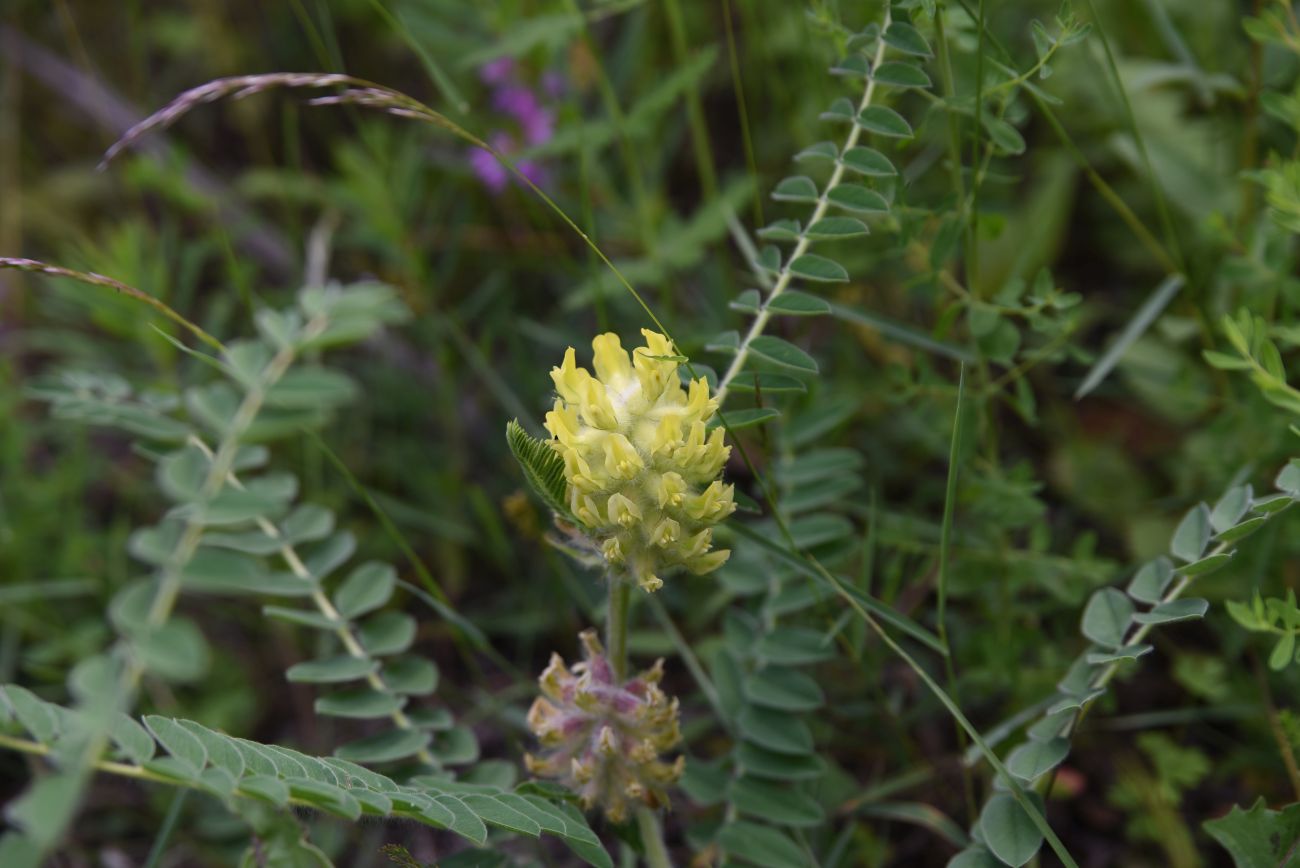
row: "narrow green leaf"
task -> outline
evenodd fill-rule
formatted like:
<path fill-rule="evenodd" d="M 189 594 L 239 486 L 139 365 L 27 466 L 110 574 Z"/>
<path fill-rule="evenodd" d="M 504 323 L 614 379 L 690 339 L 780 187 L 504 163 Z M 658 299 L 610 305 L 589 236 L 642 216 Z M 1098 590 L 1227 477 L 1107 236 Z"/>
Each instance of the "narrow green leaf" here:
<path fill-rule="evenodd" d="M 803 254 L 789 263 L 789 270 L 794 276 L 807 280 L 822 282 L 843 282 L 849 280 L 849 275 L 842 265 L 827 258 L 814 254 Z"/>
<path fill-rule="evenodd" d="M 710 421 L 708 428 L 720 427 L 724 419 L 731 430 L 737 430 L 765 423 L 779 417 L 780 413 L 773 408 L 759 407 L 728 411 L 724 414 L 720 413 Z"/>
<path fill-rule="evenodd" d="M 780 242 L 795 242 L 800 238 L 801 227 L 799 221 L 788 219 L 780 219 L 758 230 L 757 234 L 759 238 L 765 241 Z"/>
<path fill-rule="evenodd" d="M 830 312 L 830 306 L 824 299 L 796 290 L 787 290 L 771 299 L 767 306 L 768 311 L 777 314 L 805 316 L 825 314 Z"/>
<path fill-rule="evenodd" d="M 817 363 L 809 354 L 780 338 L 767 335 L 760 335 L 752 340 L 749 345 L 751 352 L 771 362 L 791 368 L 812 373 L 818 372 Z"/>
<path fill-rule="evenodd" d="M 1163 624 L 1202 618 L 1208 610 L 1208 601 L 1198 598 L 1183 598 L 1158 605 L 1148 612 L 1135 614 L 1134 619 L 1139 624 Z"/>
<path fill-rule="evenodd" d="M 981 119 L 985 129 L 996 150 L 1002 154 L 1017 155 L 1022 154 L 1026 148 L 1026 144 L 1022 136 L 1016 128 L 1002 119 L 985 113 Z"/>
<path fill-rule="evenodd" d="M 820 220 L 808 227 L 804 234 L 811 240 L 836 240 L 861 236 L 869 234 L 869 229 L 866 224 L 856 218 L 844 217 L 828 217 Z"/>
<path fill-rule="evenodd" d="M 837 186 L 828 192 L 827 198 L 830 203 L 841 208 L 859 213 L 887 213 L 889 209 L 889 203 L 879 193 L 861 185 L 848 183 L 844 183 Z"/>
<path fill-rule="evenodd" d="M 897 175 L 897 170 L 890 160 L 877 150 L 863 146 L 856 146 L 844 152 L 839 161 L 847 168 L 859 174 L 869 177 L 891 177 Z"/>
<path fill-rule="evenodd" d="M 354 657 L 349 655 L 340 655 L 334 657 L 300 663 L 292 666 L 285 675 L 290 682 L 313 683 L 335 683 L 356 680 L 364 677 L 378 668 L 378 662 L 371 659 Z"/>
<path fill-rule="evenodd" d="M 432 739 L 431 733 L 418 730 L 392 730 L 344 744 L 335 752 L 338 757 L 360 763 L 377 763 L 392 762 L 412 756 L 429 744 Z"/>
<path fill-rule="evenodd" d="M 913 134 L 912 128 L 905 119 L 894 110 L 881 106 L 870 106 L 862 111 L 856 118 L 856 123 L 865 131 L 886 137 L 903 138 L 911 138 Z"/>
<path fill-rule="evenodd" d="M 792 176 L 784 179 L 777 184 L 771 195 L 774 200 L 795 202 L 814 203 L 819 199 L 819 192 L 814 182 L 808 176 Z"/>
<path fill-rule="evenodd" d="M 404 706 L 405 698 L 387 693 L 383 693 L 367 688 L 359 688 L 354 690 L 340 691 L 319 697 L 315 701 L 314 709 L 317 714 L 339 717 L 362 719 L 374 719 L 386 717 Z"/>
<path fill-rule="evenodd" d="M 833 142 L 823 141 L 808 147 L 798 153 L 794 159 L 798 161 L 834 161 L 839 155 L 839 150 Z"/>
<path fill-rule="evenodd" d="M 919 67 L 913 63 L 894 61 L 888 61 L 880 64 L 871 74 L 874 79 L 881 84 L 901 88 L 930 88 L 932 83 L 928 75 Z"/>
<path fill-rule="evenodd" d="M 1094 364 L 1074 394 L 1076 400 L 1085 396 L 1095 389 L 1119 363 L 1130 348 L 1151 326 L 1183 286 L 1184 280 L 1181 275 L 1171 275 L 1162 282 L 1143 303 L 1120 332 Z M 1023 150 L 1023 140 L 1019 141 Z"/>

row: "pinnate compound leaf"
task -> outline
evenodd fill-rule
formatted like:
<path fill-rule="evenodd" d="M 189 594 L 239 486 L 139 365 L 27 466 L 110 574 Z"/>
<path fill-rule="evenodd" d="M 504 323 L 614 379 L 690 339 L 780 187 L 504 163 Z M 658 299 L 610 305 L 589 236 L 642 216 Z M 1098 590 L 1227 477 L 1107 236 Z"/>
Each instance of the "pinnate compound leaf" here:
<path fill-rule="evenodd" d="M 516 419 L 507 424 L 507 442 L 512 453 L 519 464 L 529 485 L 555 513 L 572 520 L 567 504 L 567 484 L 564 474 L 564 461 L 545 441 L 529 436 Z"/>
<path fill-rule="evenodd" d="M 202 742 L 192 733 L 175 720 L 151 714 L 143 719 L 144 724 L 171 756 L 196 775 L 207 762 L 207 751 Z"/>

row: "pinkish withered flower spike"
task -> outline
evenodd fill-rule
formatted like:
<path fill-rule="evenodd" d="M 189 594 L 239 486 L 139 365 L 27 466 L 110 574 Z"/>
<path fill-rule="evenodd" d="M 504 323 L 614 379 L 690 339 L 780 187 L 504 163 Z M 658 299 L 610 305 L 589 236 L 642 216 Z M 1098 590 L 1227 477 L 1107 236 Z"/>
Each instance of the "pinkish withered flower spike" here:
<path fill-rule="evenodd" d="M 668 806 L 666 787 L 678 781 L 684 766 L 684 756 L 668 764 L 659 757 L 680 742 L 677 699 L 669 699 L 658 686 L 663 674 L 663 660 L 620 685 L 594 629 L 580 634 L 585 659 L 570 669 L 559 655 L 554 655 L 539 679 L 541 693 L 528 714 L 528 725 L 543 747 L 540 756 L 525 755 L 528 770 L 537 776 L 555 779 L 576 793 L 586 809 L 601 808 L 610 820 L 621 823 L 637 804 L 655 808 Z"/>

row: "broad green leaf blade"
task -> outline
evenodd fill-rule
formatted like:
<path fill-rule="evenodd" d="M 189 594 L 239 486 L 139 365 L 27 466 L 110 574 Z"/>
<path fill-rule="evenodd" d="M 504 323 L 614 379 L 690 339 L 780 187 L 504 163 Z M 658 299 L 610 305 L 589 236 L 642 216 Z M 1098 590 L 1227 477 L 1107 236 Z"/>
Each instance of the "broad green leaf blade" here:
<path fill-rule="evenodd" d="M 385 605 L 391 596 L 396 582 L 396 572 L 390 565 L 376 562 L 369 562 L 359 566 L 352 571 L 335 592 L 333 596 L 334 606 L 344 618 L 352 619 L 368 613 Z"/>
<path fill-rule="evenodd" d="M 1300 803 L 1290 805 L 1278 811 L 1268 809 L 1265 800 L 1260 796 L 1248 811 L 1236 805 L 1227 815 L 1201 824 L 1206 833 L 1230 853 L 1237 868 L 1279 868 L 1287 854 L 1294 852 L 1300 839 Z"/>
<path fill-rule="evenodd" d="M 1097 644 L 1111 648 L 1118 648 L 1124 645 L 1125 632 L 1134 614 L 1135 609 L 1132 603 L 1124 594 L 1113 588 L 1103 588 L 1094 593 L 1087 604 L 1082 619 L 1081 630 L 1084 636 Z"/>
<path fill-rule="evenodd" d="M 812 711 L 822 706 L 825 700 L 822 690 L 814 679 L 796 670 L 779 666 L 769 666 L 752 674 L 745 680 L 743 688 L 746 698 L 755 704 L 779 710 L 794 712 Z"/>
<path fill-rule="evenodd" d="M 1044 741 L 1027 741 L 1016 748 L 1007 756 L 1006 765 L 1008 770 L 1027 783 L 1031 783 L 1061 763 L 1069 753 L 1070 744 L 1067 739 L 1059 737 Z"/>
<path fill-rule="evenodd" d="M 1161 601 L 1165 590 L 1173 579 L 1174 573 L 1172 562 L 1166 557 L 1161 556 L 1139 568 L 1128 586 L 1128 593 L 1133 599 L 1150 604 L 1155 604 Z"/>
<path fill-rule="evenodd" d="M 986 804 L 979 818 L 979 826 L 986 845 L 993 854 L 1007 865 L 1018 868 L 1030 861 L 1041 847 L 1044 837 L 1025 811 L 1010 795 L 1000 793 L 993 796 Z M 1037 804 L 1040 800 L 1032 793 L 1026 793 Z"/>
<path fill-rule="evenodd" d="M 883 38 L 885 43 L 892 48 L 903 53 L 924 58 L 932 57 L 932 52 L 924 37 L 912 25 L 900 20 L 891 21 L 884 33 Z"/>
<path fill-rule="evenodd" d="M 1170 552 L 1177 559 L 1187 563 L 1198 561 L 1202 556 L 1211 537 L 1210 509 L 1202 503 L 1190 510 L 1178 526 L 1171 542 Z"/>

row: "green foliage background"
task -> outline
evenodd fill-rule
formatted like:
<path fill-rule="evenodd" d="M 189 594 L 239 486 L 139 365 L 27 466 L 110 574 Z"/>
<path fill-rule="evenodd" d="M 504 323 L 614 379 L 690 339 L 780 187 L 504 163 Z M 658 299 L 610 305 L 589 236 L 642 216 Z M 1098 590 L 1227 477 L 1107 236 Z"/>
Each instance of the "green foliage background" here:
<path fill-rule="evenodd" d="M 531 744 L 523 720 L 537 671 L 600 614 L 601 582 L 542 541 L 551 516 L 528 491 L 501 429 L 513 417 L 533 435 L 550 400 L 549 367 L 602 329 L 633 337 L 647 316 L 590 248 L 520 183 L 493 194 L 470 169 L 470 146 L 442 131 L 352 107 L 308 107 L 301 92 L 274 92 L 204 107 L 99 172 L 100 155 L 129 125 L 191 86 L 222 76 L 275 71 L 343 72 L 413 94 L 481 138 L 509 127 L 479 75 L 484 63 L 511 56 L 528 85 L 556 77 L 554 137 L 520 156 L 543 165 L 542 188 L 626 275 L 694 364 L 724 372 L 756 306 L 774 220 L 808 218 L 799 174 L 826 181 L 816 161 L 790 157 L 850 129 L 820 120 L 839 98 L 860 99 L 861 80 L 828 73 L 883 4 L 770 0 L 461 3 L 457 0 L 117 3 L 10 1 L 0 15 L 0 251 L 106 275 L 154 295 L 223 340 L 254 334 L 256 310 L 285 307 L 314 279 L 390 284 L 411 318 L 328 358 L 359 387 L 309 435 L 274 441 L 273 466 L 297 475 L 300 498 L 332 510 L 364 559 L 393 563 L 403 580 L 388 607 L 419 619 L 413 647 L 441 669 L 436 702 L 473 733 L 494 787 Z M 1089 599 L 1167 551 L 1188 510 L 1247 483 L 1266 493 L 1295 449 L 1296 393 L 1286 385 L 1297 342 L 1297 44 L 1289 6 L 1176 0 L 1098 0 L 1077 5 L 1062 31 L 1055 2 L 897 4 L 893 16 L 918 23 L 936 57 L 918 58 L 932 85 L 887 94 L 914 138 L 865 137 L 901 174 L 863 182 L 889 201 L 866 237 L 817 244 L 848 280 L 802 284 L 830 313 L 773 318 L 762 389 L 733 389 L 739 454 L 727 474 L 756 503 L 766 481 L 793 538 L 861 599 L 877 599 L 949 644 L 949 661 L 908 643 L 983 734 L 1031 722 L 1098 629 Z M 667 689 L 682 697 L 689 773 L 666 825 L 674 852 L 835 865 L 942 865 L 965 844 L 993 780 L 940 703 L 805 564 L 761 545 L 778 536 L 768 506 L 733 519 L 733 561 L 711 577 L 676 577 L 637 614 L 633 658 L 669 657 Z M 1294 515 L 1281 513 L 1195 588 L 1209 614 L 1152 632 L 1153 653 L 1125 666 L 1078 732 L 1046 804 L 1050 824 L 1080 864 L 1229 865 L 1201 823 L 1262 798 L 1275 807 L 1300 798 L 1280 758 L 1298 749 Z M 139 391 L 180 392 L 211 373 L 157 330 L 189 339 L 130 298 L 36 275 L 0 272 L 0 679 L 66 705 L 65 673 L 109 643 L 108 602 L 142 572 L 127 539 L 162 516 L 152 457 L 127 434 L 52 414 L 44 389 L 68 369 L 118 375 Z M 217 597 L 180 602 L 212 647 L 202 677 L 144 687 L 141 710 L 324 757 L 359 730 L 313 712 L 314 692 L 284 679 L 285 669 L 326 652 L 321 635 L 264 618 L 259 605 Z M 100 776 L 62 852 L 67 864 L 87 864 L 106 846 L 143 862 L 164 825 L 171 864 L 229 864 L 254 830 L 193 797 Z M 310 838 L 341 864 L 381 864 L 386 842 L 428 861 L 463 845 L 422 826 L 313 819 Z M 826 767 L 781 769 L 797 790 L 732 780 L 806 736 Z M 0 752 L 0 799 L 16 800 L 33 773 L 22 755 Z M 764 756 L 735 736 L 785 702 Z M 500 848 L 512 860 L 573 858 L 546 840 Z M 791 682 L 764 683 L 766 665 L 789 666 Z"/>

